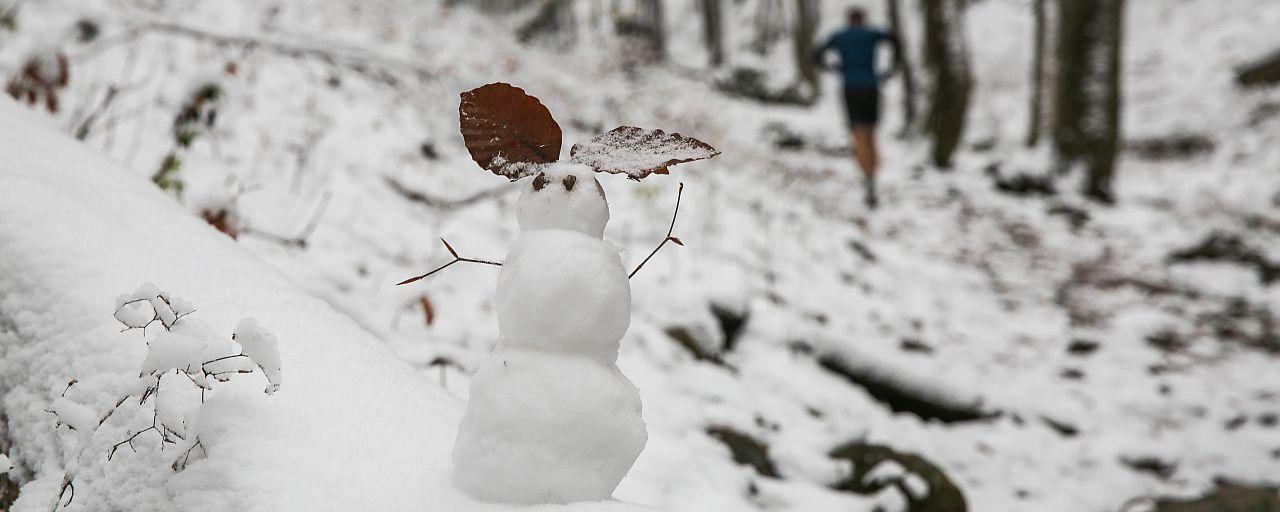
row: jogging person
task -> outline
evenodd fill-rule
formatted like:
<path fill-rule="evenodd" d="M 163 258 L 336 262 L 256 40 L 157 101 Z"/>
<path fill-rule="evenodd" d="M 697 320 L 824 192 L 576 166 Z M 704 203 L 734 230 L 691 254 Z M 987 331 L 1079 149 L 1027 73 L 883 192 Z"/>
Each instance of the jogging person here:
<path fill-rule="evenodd" d="M 847 10 L 847 25 L 830 36 L 825 43 L 815 49 L 813 59 L 821 67 L 838 71 L 842 74 L 844 98 L 852 143 L 854 160 L 865 175 L 865 202 L 868 208 L 876 208 L 878 201 L 875 188 L 875 178 L 878 166 L 878 157 L 875 139 L 875 130 L 880 114 L 880 97 L 879 84 L 881 79 L 876 70 L 876 51 L 879 43 L 886 42 L 893 47 L 895 67 L 885 74 L 885 79 L 896 70 L 900 48 L 897 37 L 889 32 L 866 26 L 866 14 L 862 8 L 852 7 Z M 829 66 L 826 61 L 826 54 L 834 50 L 839 56 L 838 66 Z"/>

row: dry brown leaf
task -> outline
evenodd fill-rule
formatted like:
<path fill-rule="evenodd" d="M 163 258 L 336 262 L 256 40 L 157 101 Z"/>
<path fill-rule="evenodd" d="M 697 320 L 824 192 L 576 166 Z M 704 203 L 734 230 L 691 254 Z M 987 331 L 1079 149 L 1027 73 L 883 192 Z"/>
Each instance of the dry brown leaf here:
<path fill-rule="evenodd" d="M 549 111 L 538 99 L 525 93 L 522 89 L 503 83 L 493 83 L 462 93 L 459 110 L 461 131 L 465 144 L 473 159 L 483 168 L 513 181 L 530 174 L 541 166 L 558 161 L 562 140 L 562 132 Z"/>
<path fill-rule="evenodd" d="M 571 160 L 591 167 L 598 172 L 623 173 L 637 181 L 652 173 L 667 174 L 669 165 L 711 158 L 719 154 L 716 149 L 696 139 L 676 133 L 667 133 L 661 130 L 648 130 L 627 126 L 621 126 L 585 142 L 575 144 L 571 150 Z"/>
<path fill-rule="evenodd" d="M 425 294 L 419 297 L 418 301 L 421 308 L 422 308 L 425 322 L 427 326 L 433 325 L 435 317 L 435 312 L 432 303 Z"/>

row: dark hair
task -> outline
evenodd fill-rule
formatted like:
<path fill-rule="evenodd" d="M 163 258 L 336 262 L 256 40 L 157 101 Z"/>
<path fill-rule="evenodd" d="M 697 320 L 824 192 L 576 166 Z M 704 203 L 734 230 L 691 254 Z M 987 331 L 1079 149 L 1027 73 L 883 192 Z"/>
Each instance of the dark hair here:
<path fill-rule="evenodd" d="M 852 25 L 860 25 L 865 23 L 866 17 L 866 12 L 862 7 L 858 7 L 849 7 L 846 11 L 847 22 Z"/>

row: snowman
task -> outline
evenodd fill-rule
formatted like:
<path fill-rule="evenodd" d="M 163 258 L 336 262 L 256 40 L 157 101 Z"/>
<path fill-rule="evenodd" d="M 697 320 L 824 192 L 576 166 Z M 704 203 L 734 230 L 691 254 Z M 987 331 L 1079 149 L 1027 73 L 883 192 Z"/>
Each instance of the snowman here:
<path fill-rule="evenodd" d="M 629 327 L 631 301 L 628 277 L 616 246 L 602 237 L 610 211 L 596 172 L 624 173 L 637 180 L 654 173 L 666 174 L 669 165 L 714 157 L 719 152 L 695 139 L 656 130 L 621 127 L 573 147 L 569 161 L 558 161 L 562 135 L 550 113 L 537 99 L 508 84 L 494 83 L 461 94 L 460 123 L 466 145 L 474 160 L 487 170 L 522 184 L 516 214 L 521 233 L 503 261 L 494 298 L 501 336 L 490 358 L 476 371 L 453 451 L 455 484 L 478 500 L 517 503 L 559 503 L 608 499 L 643 449 L 647 438 L 638 390 L 616 365 L 620 342 Z M 456 260 L 498 264 L 458 257 L 450 246 Z M 417 281 L 434 271 L 402 283 Z"/>

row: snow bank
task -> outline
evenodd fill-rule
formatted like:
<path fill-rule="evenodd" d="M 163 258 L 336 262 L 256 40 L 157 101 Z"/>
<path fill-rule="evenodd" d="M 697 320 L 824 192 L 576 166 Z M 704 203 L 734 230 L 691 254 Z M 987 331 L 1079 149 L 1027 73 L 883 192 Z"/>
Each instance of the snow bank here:
<path fill-rule="evenodd" d="M 189 300 L 216 332 L 231 332 L 238 319 L 251 316 L 278 339 L 280 361 L 289 373 L 289 383 L 273 396 L 263 395 L 260 379 L 234 380 L 207 399 L 200 411 L 207 457 L 194 459 L 183 472 L 172 472 L 153 439 L 138 438 L 136 451 L 122 450 L 108 463 L 106 449 L 151 420 L 140 408 L 125 406 L 95 435 L 77 476 L 71 510 L 508 510 L 506 506 L 478 503 L 463 495 L 451 482 L 450 448 L 461 412 L 459 401 L 397 359 L 368 333 L 179 207 L 145 180 L 55 131 L 48 122 L 5 99 L 0 102 L 0 244 L 0 418 L 7 418 L 14 474 L 25 481 L 14 511 L 47 510 L 52 503 L 76 438 L 54 429 L 55 417 L 46 411 L 74 377 L 75 402 L 101 409 L 130 384 L 146 347 L 139 331 L 122 332 L 112 316 L 115 296 L 148 281 Z M 638 510 L 630 505 L 610 502 L 529 508 L 521 510 Z M 259 340 L 242 339 L 247 351 Z"/>

